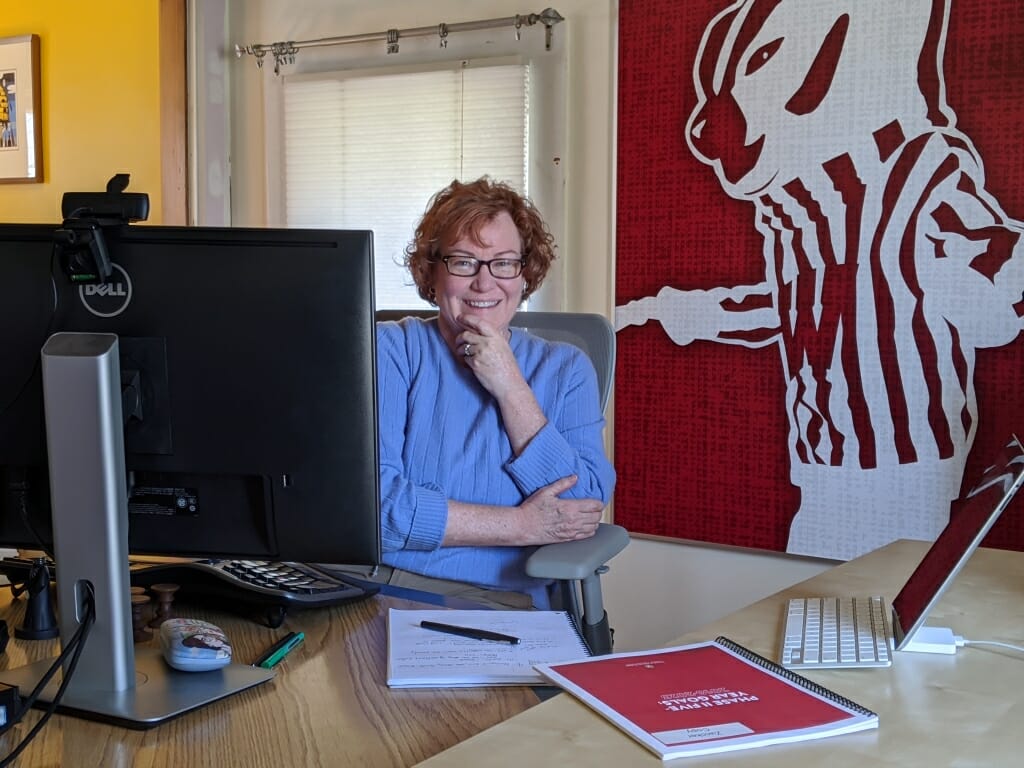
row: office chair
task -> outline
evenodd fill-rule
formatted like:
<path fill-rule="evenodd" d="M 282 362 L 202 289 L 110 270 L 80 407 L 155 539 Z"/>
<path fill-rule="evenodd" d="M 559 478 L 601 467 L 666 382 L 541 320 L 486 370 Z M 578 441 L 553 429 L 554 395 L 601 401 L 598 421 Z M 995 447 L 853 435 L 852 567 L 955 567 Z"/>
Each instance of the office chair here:
<path fill-rule="evenodd" d="M 625 548 L 629 542 L 628 532 L 619 525 L 601 523 L 593 537 L 583 540 L 550 544 L 539 547 L 526 562 L 526 573 L 532 577 L 556 581 L 555 603 L 572 615 L 593 654 L 598 655 L 612 652 L 613 634 L 603 603 L 600 576 L 608 570 L 607 562 Z M 510 324 L 546 339 L 571 343 L 581 348 L 590 358 L 597 373 L 601 411 L 606 409 L 613 383 L 615 359 L 615 333 L 608 319 L 599 314 L 520 311 L 513 318 Z M 410 310 L 377 310 L 377 321 L 396 320 L 409 315 L 426 319 L 437 315 L 436 309 Z"/>

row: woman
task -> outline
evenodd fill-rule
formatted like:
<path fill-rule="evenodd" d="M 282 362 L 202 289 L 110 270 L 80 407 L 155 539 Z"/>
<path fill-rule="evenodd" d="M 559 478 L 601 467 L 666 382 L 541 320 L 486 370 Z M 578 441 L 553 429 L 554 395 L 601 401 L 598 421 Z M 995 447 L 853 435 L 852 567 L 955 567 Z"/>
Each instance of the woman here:
<path fill-rule="evenodd" d="M 547 607 L 546 584 L 525 575 L 524 562 L 536 545 L 592 537 L 614 487 L 615 473 L 604 454 L 596 375 L 588 357 L 573 345 L 548 342 L 508 325 L 520 304 L 540 286 L 554 258 L 552 238 L 535 207 L 510 187 L 486 178 L 469 183 L 454 182 L 434 197 L 406 251 L 406 262 L 421 296 L 439 309 L 436 319 L 409 319 L 378 324 L 378 370 L 384 579 L 390 582 L 512 607 Z M 487 591 L 467 592 L 466 582 Z"/>

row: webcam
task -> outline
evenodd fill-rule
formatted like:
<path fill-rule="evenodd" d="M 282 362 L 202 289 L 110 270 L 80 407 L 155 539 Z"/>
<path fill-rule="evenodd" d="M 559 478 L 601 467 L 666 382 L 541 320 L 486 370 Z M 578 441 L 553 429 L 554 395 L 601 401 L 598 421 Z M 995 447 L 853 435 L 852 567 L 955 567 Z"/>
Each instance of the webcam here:
<path fill-rule="evenodd" d="M 65 219 L 86 216 L 96 219 L 99 224 L 125 224 L 130 222 L 147 220 L 149 211 L 149 194 L 125 192 L 131 175 L 122 173 L 114 176 L 108 181 L 105 192 L 67 192 L 62 197 L 62 215 Z"/>
<path fill-rule="evenodd" d="M 74 284 L 108 283 L 111 278 L 113 269 L 104 234 L 104 227 L 118 226 L 147 219 L 149 210 L 149 199 L 146 193 L 125 193 L 129 180 L 129 174 L 117 174 L 108 181 L 105 192 L 90 192 L 65 193 L 62 200 L 63 225 L 53 233 L 54 251 L 65 273 Z"/>

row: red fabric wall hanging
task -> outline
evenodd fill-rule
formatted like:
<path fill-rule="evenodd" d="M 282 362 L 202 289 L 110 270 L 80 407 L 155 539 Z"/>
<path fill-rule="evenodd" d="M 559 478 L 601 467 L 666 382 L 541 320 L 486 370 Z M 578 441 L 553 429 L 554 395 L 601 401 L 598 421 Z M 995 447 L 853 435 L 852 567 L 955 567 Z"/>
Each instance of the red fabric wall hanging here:
<path fill-rule="evenodd" d="M 1024 281 L 1024 5 L 1017 0 L 690 0 L 622 0 L 619 21 L 616 322 L 620 328 L 615 400 L 616 520 L 633 532 L 846 559 L 897 537 L 932 538 L 948 518 L 950 501 L 967 488 L 1014 431 L 1024 437 L 1024 337 L 1020 336 Z M 1024 549 L 1023 499 L 1018 498 L 985 541 L 992 546 Z"/>

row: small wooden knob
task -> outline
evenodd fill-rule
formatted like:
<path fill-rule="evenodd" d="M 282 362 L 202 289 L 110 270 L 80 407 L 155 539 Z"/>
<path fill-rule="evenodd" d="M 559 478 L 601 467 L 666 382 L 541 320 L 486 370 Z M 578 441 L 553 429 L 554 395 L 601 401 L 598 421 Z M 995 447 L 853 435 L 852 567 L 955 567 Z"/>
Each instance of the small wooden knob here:
<path fill-rule="evenodd" d="M 144 594 L 131 594 L 131 601 L 133 632 L 133 639 L 136 643 L 148 641 L 152 636 L 151 630 L 146 626 L 145 615 L 145 611 L 150 601 L 150 597 Z"/>
<path fill-rule="evenodd" d="M 158 601 L 156 608 L 155 615 L 149 623 L 150 628 L 157 628 L 165 621 L 173 617 L 171 606 L 174 598 L 174 594 L 179 590 L 179 585 L 168 583 L 158 583 L 150 586 L 150 590 L 155 593 Z"/>

